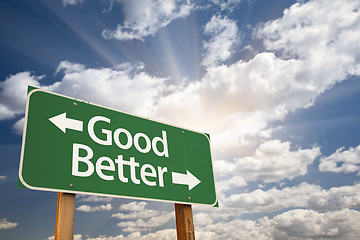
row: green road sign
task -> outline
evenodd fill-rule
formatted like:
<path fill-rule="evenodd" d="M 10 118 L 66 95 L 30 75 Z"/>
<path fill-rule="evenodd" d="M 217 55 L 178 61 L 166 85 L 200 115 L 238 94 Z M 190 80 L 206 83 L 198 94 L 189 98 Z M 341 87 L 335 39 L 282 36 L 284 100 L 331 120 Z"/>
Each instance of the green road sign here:
<path fill-rule="evenodd" d="M 38 89 L 33 89 L 28 95 L 23 141 L 19 173 L 19 180 L 28 189 L 62 192 L 81 193 L 166 201 L 188 204 L 192 203 L 210 205 L 215 205 L 217 201 L 211 156 L 209 139 L 207 135 L 128 114 L 118 111 L 68 97 Z"/>

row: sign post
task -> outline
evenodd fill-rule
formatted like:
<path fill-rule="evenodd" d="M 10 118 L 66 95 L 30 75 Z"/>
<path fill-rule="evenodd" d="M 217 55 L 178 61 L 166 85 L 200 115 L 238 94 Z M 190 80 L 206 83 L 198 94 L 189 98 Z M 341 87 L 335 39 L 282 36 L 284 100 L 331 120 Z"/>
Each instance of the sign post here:
<path fill-rule="evenodd" d="M 177 233 L 177 239 L 180 240 L 195 240 L 195 234 L 193 220 L 192 209 L 191 205 L 179 204 L 175 204 L 176 225 Z"/>
<path fill-rule="evenodd" d="M 55 235 L 55 240 L 72 240 L 73 238 L 74 226 L 74 222 L 75 200 L 75 194 L 72 194 L 59 192 L 57 198 L 57 210 L 56 214 Z"/>
<path fill-rule="evenodd" d="M 175 203 L 177 223 L 181 226 L 185 226 L 187 235 L 194 237 L 194 233 L 192 219 L 191 204 L 217 206 L 217 200 L 211 155 L 209 135 L 151 120 L 69 97 L 49 92 L 39 89 L 33 89 L 28 92 L 21 156 L 19 168 L 19 181 L 23 187 L 30 189 L 59 192 L 58 202 L 56 236 L 62 233 L 61 227 L 64 215 L 69 219 L 73 219 L 75 194 L 88 194 L 104 196 L 171 202 Z M 67 206 L 71 206 L 67 211 L 63 207 L 63 202 Z"/>

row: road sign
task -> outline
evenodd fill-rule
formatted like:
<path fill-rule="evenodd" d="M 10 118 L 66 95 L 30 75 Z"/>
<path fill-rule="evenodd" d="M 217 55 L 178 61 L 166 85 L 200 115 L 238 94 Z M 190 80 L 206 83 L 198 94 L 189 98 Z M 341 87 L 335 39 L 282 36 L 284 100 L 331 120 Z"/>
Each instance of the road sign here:
<path fill-rule="evenodd" d="M 62 192 L 91 194 L 165 201 L 188 204 L 192 203 L 210 205 L 215 205 L 217 201 L 210 148 L 209 137 L 205 134 L 154 121 L 61 95 L 34 88 L 28 95 L 23 141 L 19 173 L 19 180 L 28 189 Z"/>

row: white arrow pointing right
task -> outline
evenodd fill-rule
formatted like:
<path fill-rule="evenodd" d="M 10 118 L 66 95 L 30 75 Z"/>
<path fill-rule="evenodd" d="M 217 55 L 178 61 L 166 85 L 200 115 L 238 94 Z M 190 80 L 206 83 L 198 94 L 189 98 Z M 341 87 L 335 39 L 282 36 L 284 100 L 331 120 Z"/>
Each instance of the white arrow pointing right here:
<path fill-rule="evenodd" d="M 186 174 L 179 173 L 173 172 L 172 173 L 172 183 L 175 184 L 188 185 L 189 191 L 200 183 L 201 181 L 192 174 L 187 170 L 186 169 Z"/>
<path fill-rule="evenodd" d="M 66 133 L 66 129 L 70 129 L 78 131 L 83 131 L 83 122 L 79 120 L 77 120 L 71 119 L 66 117 L 66 112 L 63 113 L 58 115 L 57 115 L 51 118 L 49 118 L 50 121 L 62 131 L 65 133 Z"/>

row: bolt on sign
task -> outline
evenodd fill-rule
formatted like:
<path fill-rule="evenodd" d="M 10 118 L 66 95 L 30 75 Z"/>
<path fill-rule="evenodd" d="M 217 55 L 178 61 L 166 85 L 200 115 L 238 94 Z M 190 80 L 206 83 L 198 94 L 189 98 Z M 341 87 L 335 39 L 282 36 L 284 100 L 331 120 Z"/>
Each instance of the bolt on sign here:
<path fill-rule="evenodd" d="M 199 204 L 215 206 L 217 202 L 209 139 L 208 135 L 158 122 L 136 116 L 76 99 L 38 89 L 32 89 L 28 95 L 21 156 L 19 171 L 19 180 L 24 187 L 35 190 L 39 190 L 74 193 L 79 193 L 164 201 L 188 204 Z"/>

